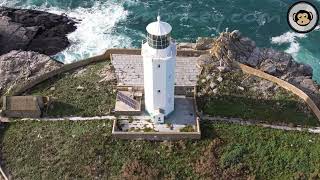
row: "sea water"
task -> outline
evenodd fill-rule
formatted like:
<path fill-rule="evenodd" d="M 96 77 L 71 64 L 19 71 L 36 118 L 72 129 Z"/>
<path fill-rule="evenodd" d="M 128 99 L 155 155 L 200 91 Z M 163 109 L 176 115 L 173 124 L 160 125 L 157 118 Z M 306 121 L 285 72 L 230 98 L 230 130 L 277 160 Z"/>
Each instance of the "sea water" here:
<path fill-rule="evenodd" d="M 78 21 L 77 27 L 76 31 L 68 35 L 71 45 L 65 50 L 53 57 L 59 60 L 68 63 L 103 53 L 106 49 L 114 47 L 140 47 L 142 41 L 145 37 L 145 28 L 148 23 L 155 21 L 158 13 L 160 13 L 162 19 L 170 23 L 173 27 L 172 35 L 177 41 L 184 42 L 195 42 L 196 38 L 200 36 L 211 37 L 217 36 L 220 32 L 227 30 L 231 31 L 237 29 L 241 31 L 244 36 L 247 36 L 256 41 L 257 45 L 261 47 L 271 47 L 276 49 L 285 51 L 293 55 L 296 61 L 310 64 L 314 70 L 314 79 L 320 82 L 320 25 L 313 32 L 306 34 L 301 34 L 293 32 L 287 23 L 287 13 L 289 6 L 297 1 L 291 0 L 199 0 L 195 1 L 189 0 L 84 0 L 0 0 L 0 6 L 4 6 L 20 8 L 27 8 L 41 10 L 59 14 L 64 13 Z M 320 10 L 320 0 L 313 0 L 312 3 Z"/>

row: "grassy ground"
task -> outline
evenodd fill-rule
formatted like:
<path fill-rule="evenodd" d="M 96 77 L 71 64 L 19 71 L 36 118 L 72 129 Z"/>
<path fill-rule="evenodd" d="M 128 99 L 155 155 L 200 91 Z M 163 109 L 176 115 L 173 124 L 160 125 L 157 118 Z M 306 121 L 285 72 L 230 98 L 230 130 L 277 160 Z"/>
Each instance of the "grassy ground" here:
<path fill-rule="evenodd" d="M 262 79 L 241 73 L 242 72 L 232 72 L 221 75 L 224 80 L 220 83 L 216 81 L 218 93 L 214 94 L 205 94 L 198 98 L 199 99 L 198 104 L 200 109 L 206 114 L 211 116 L 215 116 L 235 118 L 242 118 L 246 120 L 251 120 L 273 124 L 283 124 L 293 126 L 301 125 L 302 126 L 319 126 L 320 124 L 318 120 L 307 106 L 301 99 L 290 92 L 280 87 L 275 90 L 272 88 L 268 90 L 262 90 L 256 88 L 260 85 L 259 83 Z M 198 91 L 203 91 L 208 83 L 209 82 L 201 83 L 200 84 Z M 243 86 L 243 90 L 238 88 Z M 250 81 L 246 83 L 245 81 Z"/>
<path fill-rule="evenodd" d="M 93 65 L 87 66 L 85 69 L 79 70 L 69 73 L 62 74 L 39 85 L 31 90 L 28 94 L 50 96 L 55 98 L 52 108 L 48 110 L 46 115 L 55 117 L 66 116 L 91 116 L 104 115 L 108 114 L 110 110 L 114 108 L 115 99 L 115 95 L 113 86 L 116 83 L 112 81 L 107 81 L 99 82 L 104 78 L 100 76 L 102 69 L 108 67 L 110 62 L 104 62 Z"/>
<path fill-rule="evenodd" d="M 72 122 L 65 121 L 63 122 L 16 122 L 6 126 L 0 130 L 1 164 L 12 174 L 14 179 L 120 179 L 149 178 L 198 179 L 208 178 L 213 179 L 229 179 L 233 178 L 242 179 L 250 177 L 260 179 L 284 179 L 304 177 L 309 178 L 320 178 L 320 136 L 299 132 L 288 132 L 276 130 L 225 124 L 210 124 L 203 121 L 202 126 L 203 139 L 198 141 L 160 142 L 130 141 L 112 140 L 111 135 L 111 121 Z"/>
<path fill-rule="evenodd" d="M 319 126 L 319 122 L 315 116 L 310 113 L 306 113 L 302 111 L 299 111 L 300 104 L 295 101 L 281 101 L 280 105 L 277 100 L 261 100 L 245 98 L 241 97 L 229 96 L 218 96 L 220 97 L 213 98 L 206 104 L 203 110 L 207 114 L 212 116 L 233 117 L 240 117 L 244 119 L 250 120 L 254 120 L 271 124 L 284 124 L 292 126 L 300 125 L 305 126 Z"/>

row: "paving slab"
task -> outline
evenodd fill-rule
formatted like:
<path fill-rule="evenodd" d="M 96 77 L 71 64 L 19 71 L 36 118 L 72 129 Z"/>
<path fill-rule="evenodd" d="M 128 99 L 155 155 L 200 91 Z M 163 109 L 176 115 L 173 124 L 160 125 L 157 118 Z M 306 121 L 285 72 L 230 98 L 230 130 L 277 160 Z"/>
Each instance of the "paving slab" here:
<path fill-rule="evenodd" d="M 115 69 L 116 74 L 118 82 L 118 85 L 131 86 L 143 86 L 143 60 L 141 55 L 117 54 L 112 54 L 112 63 Z M 197 57 L 182 57 L 178 56 L 176 60 L 176 86 L 195 86 L 197 82 L 199 73 L 201 69 L 197 66 Z"/>
<path fill-rule="evenodd" d="M 169 123 L 177 125 L 195 125 L 196 121 L 196 114 L 194 106 L 194 99 L 190 98 L 186 98 L 185 96 L 175 96 L 175 111 L 171 114 L 165 119 L 165 123 Z"/>

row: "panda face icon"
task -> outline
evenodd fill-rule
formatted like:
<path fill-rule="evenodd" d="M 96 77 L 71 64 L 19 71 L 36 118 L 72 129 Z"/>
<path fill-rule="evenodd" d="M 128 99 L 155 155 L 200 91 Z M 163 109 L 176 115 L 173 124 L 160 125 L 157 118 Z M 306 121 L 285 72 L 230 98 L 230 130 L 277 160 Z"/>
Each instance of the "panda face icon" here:
<path fill-rule="evenodd" d="M 295 31 L 301 33 L 306 33 L 310 32 L 315 29 L 318 24 L 319 20 L 319 15 L 318 11 L 314 5 L 309 2 L 304 1 L 300 1 L 298 2 L 293 4 L 290 8 L 288 12 L 288 17 L 287 19 L 290 27 Z"/>
<path fill-rule="evenodd" d="M 299 12 L 293 14 L 293 19 L 298 25 L 303 26 L 307 26 L 312 21 L 313 17 L 313 13 L 311 12 L 309 12 L 304 10 L 300 10 Z"/>

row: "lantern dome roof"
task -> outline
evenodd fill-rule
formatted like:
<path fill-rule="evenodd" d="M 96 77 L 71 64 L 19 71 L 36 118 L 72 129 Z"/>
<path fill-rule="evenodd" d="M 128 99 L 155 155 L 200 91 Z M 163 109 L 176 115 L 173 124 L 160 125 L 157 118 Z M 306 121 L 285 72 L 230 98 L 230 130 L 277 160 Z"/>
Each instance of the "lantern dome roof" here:
<path fill-rule="evenodd" d="M 161 19 L 159 15 L 157 18 L 157 21 L 150 23 L 146 28 L 147 32 L 152 35 L 161 36 L 166 35 L 170 33 L 172 29 L 171 25 L 165 22 L 161 21 Z"/>

